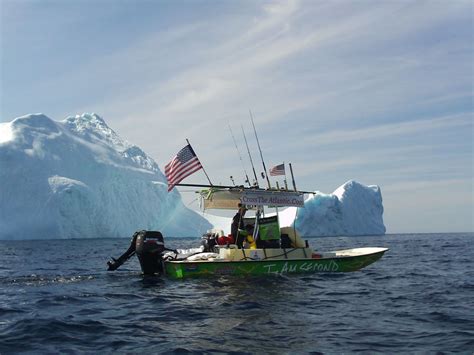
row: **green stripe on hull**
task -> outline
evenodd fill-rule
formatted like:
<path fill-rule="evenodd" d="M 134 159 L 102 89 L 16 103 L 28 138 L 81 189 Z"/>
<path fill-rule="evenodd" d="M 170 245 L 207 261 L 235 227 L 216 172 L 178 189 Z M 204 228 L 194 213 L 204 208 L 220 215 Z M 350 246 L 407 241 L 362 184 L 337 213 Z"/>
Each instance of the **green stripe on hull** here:
<path fill-rule="evenodd" d="M 385 251 L 382 251 L 374 254 L 346 257 L 319 259 L 274 260 L 254 261 L 207 261 L 189 262 L 169 261 L 165 263 L 166 269 L 166 275 L 171 278 L 204 277 L 202 276 L 221 275 L 277 275 L 289 273 L 306 273 L 329 272 L 347 272 L 356 271 L 373 263 L 382 257 Z"/>

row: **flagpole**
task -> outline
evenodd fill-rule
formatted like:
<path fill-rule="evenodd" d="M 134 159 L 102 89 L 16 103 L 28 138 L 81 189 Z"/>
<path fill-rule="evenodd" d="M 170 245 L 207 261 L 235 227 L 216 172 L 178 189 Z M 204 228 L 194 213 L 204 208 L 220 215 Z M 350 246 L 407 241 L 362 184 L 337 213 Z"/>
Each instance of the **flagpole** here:
<path fill-rule="evenodd" d="M 201 162 L 200 162 L 202 169 L 205 175 L 208 180 L 210 185 L 213 186 L 213 185 L 207 173 L 204 168 L 204 167 Z M 188 145 L 192 148 L 192 147 L 188 139 L 186 137 L 186 141 Z M 193 149 L 192 149 L 193 151 L 195 150 Z M 197 157 L 197 154 L 196 155 Z"/>

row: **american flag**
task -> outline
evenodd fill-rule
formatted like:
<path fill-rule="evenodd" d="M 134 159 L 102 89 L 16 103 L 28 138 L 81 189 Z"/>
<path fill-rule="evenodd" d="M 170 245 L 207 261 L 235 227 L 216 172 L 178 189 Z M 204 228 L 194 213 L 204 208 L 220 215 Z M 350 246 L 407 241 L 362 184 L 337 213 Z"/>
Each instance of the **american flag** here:
<path fill-rule="evenodd" d="M 178 153 L 165 167 L 165 174 L 167 178 L 168 182 L 168 192 L 172 190 L 176 184 L 180 182 L 186 177 L 192 174 L 202 168 L 202 166 L 191 146 L 189 144 L 182 149 Z"/>
<path fill-rule="evenodd" d="M 270 171 L 270 176 L 286 175 L 285 174 L 285 169 L 284 162 L 283 164 L 277 165 L 271 168 Z"/>

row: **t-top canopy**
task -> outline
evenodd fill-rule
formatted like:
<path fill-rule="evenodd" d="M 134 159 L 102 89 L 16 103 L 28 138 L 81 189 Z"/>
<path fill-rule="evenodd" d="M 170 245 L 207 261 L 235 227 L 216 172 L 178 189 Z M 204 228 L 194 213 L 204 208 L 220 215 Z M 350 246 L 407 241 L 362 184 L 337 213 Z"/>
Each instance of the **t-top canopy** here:
<path fill-rule="evenodd" d="M 203 202 L 204 209 L 230 209 L 234 210 L 238 209 L 239 204 L 250 206 L 287 207 L 304 207 L 304 194 L 300 192 L 285 191 L 277 190 L 264 190 L 242 189 L 226 189 L 222 190 L 210 189 L 208 190 L 202 190 L 200 193 L 204 203 Z"/>

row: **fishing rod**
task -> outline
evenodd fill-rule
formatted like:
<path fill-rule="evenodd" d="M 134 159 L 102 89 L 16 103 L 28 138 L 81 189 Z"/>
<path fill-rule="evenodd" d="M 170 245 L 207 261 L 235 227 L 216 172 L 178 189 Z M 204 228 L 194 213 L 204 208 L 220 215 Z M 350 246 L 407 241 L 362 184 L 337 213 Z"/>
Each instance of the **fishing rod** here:
<path fill-rule="evenodd" d="M 243 162 L 242 157 L 238 148 L 233 132 L 231 127 L 229 123 L 228 125 L 234 144 L 236 149 L 244 171 L 246 179 L 246 182 L 250 185 L 248 186 L 252 186 L 251 184 L 247 173 Z"/>
<path fill-rule="evenodd" d="M 241 127 L 245 142 L 249 157 L 253 171 L 256 184 L 257 187 L 259 187 L 258 179 L 256 173 L 255 169 L 251 155 L 248 144 L 245 133 L 243 126 L 242 124 Z"/>
<path fill-rule="evenodd" d="M 271 187 L 267 172 L 263 157 L 262 151 L 260 146 L 259 141 L 254 123 L 253 116 L 251 110 L 249 109 L 250 116 L 256 139 L 260 154 L 264 170 L 266 179 L 267 180 L 268 188 L 272 188 Z"/>
<path fill-rule="evenodd" d="M 222 189 L 229 189 L 233 190 L 238 189 L 236 190 L 243 189 L 252 189 L 254 188 L 245 187 L 242 185 L 238 186 L 218 185 L 197 184 L 195 184 L 179 183 L 174 185 L 176 186 L 193 187 Z"/>

